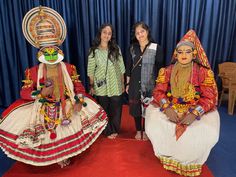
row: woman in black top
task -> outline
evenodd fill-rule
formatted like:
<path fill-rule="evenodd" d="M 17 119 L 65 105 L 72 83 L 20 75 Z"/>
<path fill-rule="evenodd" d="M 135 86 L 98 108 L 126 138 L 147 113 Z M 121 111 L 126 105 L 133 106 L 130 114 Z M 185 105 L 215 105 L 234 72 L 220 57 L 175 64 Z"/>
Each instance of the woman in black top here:
<path fill-rule="evenodd" d="M 145 117 L 145 107 L 150 103 L 152 95 L 152 91 L 155 85 L 155 81 L 159 70 L 162 66 L 163 60 L 163 53 L 160 46 L 156 43 L 153 42 L 150 31 L 149 27 L 143 22 L 137 22 L 133 28 L 134 35 L 130 49 L 130 56 L 127 61 L 126 76 L 127 74 L 126 85 L 126 91 L 129 96 L 129 104 L 130 114 L 135 118 L 136 132 L 135 139 L 139 140 L 144 139 L 142 140 L 147 140 L 146 134 L 144 130 L 144 122 L 143 118 Z"/>

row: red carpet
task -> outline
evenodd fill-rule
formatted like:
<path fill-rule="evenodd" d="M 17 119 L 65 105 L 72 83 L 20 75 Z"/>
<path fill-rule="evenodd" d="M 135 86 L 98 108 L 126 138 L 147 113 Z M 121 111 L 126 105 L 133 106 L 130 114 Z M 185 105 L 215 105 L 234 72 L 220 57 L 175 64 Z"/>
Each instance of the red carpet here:
<path fill-rule="evenodd" d="M 177 177 L 181 176 L 163 169 L 159 161 L 154 155 L 150 142 L 138 141 L 132 139 L 135 133 L 135 130 L 133 124 L 133 120 L 128 114 L 128 110 L 125 105 L 123 112 L 122 127 L 121 135 L 116 140 L 110 140 L 106 138 L 101 136 L 90 148 L 80 155 L 72 158 L 72 164 L 69 166 L 62 169 L 57 165 L 53 165 L 45 167 L 37 167 L 28 165 L 18 162 L 16 162 L 13 166 L 3 177 L 30 177 L 34 176 L 41 177 L 106 177 Z M 204 164 L 203 171 L 201 177 L 213 177 L 213 176 L 209 169 Z"/>

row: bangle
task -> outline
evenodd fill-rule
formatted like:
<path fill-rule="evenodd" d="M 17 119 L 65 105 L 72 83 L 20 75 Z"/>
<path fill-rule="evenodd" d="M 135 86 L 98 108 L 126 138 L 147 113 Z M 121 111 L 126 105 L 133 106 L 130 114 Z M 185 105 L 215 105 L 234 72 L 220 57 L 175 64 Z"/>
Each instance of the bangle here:
<path fill-rule="evenodd" d="M 161 106 L 160 111 L 162 112 L 171 105 L 167 103 L 165 103 Z"/>
<path fill-rule="evenodd" d="M 79 97 L 76 95 L 75 94 L 74 98 L 77 104 L 79 103 L 83 103 L 84 99 L 83 101 L 83 97 Z"/>
<path fill-rule="evenodd" d="M 43 98 L 42 94 L 39 94 L 38 93 L 37 98 L 41 99 L 39 98 Z"/>
<path fill-rule="evenodd" d="M 200 118 L 200 114 L 195 108 L 191 113 L 195 115 L 197 117 L 194 119 L 198 120 L 202 119 Z"/>
<path fill-rule="evenodd" d="M 199 116 L 203 115 L 205 112 L 203 108 L 199 105 L 195 107 L 195 109 L 199 114 Z"/>
<path fill-rule="evenodd" d="M 190 107 L 189 112 L 195 115 L 197 117 L 194 119 L 199 120 L 201 119 L 199 111 L 195 109 L 191 109 Z"/>
<path fill-rule="evenodd" d="M 39 90 L 35 90 L 31 92 L 31 96 L 33 99 L 40 98 L 43 96 L 41 95 Z"/>
<path fill-rule="evenodd" d="M 169 107 L 169 105 L 170 104 L 166 103 L 162 105 L 162 108 L 165 109 Z"/>
<path fill-rule="evenodd" d="M 193 109 L 191 113 L 197 116 L 199 116 L 199 112 L 198 111 L 194 109 L 194 111 Z"/>
<path fill-rule="evenodd" d="M 167 100 L 163 98 L 163 99 L 160 100 L 160 105 L 162 105 L 168 103 L 168 101 Z"/>
<path fill-rule="evenodd" d="M 74 97 L 76 104 L 82 104 L 85 108 L 87 105 L 87 104 L 84 100 L 84 96 L 79 96 L 79 98 L 76 94 Z"/>

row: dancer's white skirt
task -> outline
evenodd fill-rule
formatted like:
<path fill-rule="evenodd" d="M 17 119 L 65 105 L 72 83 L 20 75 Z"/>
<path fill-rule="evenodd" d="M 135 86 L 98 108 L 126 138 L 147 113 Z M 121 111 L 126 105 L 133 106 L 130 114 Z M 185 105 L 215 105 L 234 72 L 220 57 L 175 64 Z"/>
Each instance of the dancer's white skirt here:
<path fill-rule="evenodd" d="M 32 122 L 31 118 L 33 113 L 34 108 L 34 103 L 28 103 L 20 106 L 14 109 L 6 116 L 2 120 L 0 124 L 0 146 L 7 156 L 13 159 L 29 164 L 39 166 L 43 166 L 48 165 L 59 162 L 68 158 L 72 157 L 81 153 L 92 145 L 93 143 L 103 131 L 107 123 L 107 117 L 105 112 L 99 105 L 89 98 L 85 97 L 86 107 L 83 107 L 81 112 L 73 113 L 70 124 L 65 126 L 59 124 L 55 130 L 56 134 L 56 138 L 51 140 L 50 136 L 50 132 L 46 130 L 44 133 L 37 137 L 36 144 L 32 144 L 28 143 L 28 147 L 22 146 L 19 142 L 19 136 L 22 132 L 28 128 L 32 128 Z M 85 115 L 89 116 L 89 122 L 87 122 L 87 126 L 83 128 L 82 123 Z"/>
<path fill-rule="evenodd" d="M 172 170 L 177 172 L 182 170 L 181 168 L 185 169 L 192 165 L 193 166 L 200 167 L 207 159 L 212 148 L 217 142 L 219 138 L 220 124 L 220 118 L 217 110 L 208 113 L 203 115 L 199 121 L 197 120 L 187 127 L 186 131 L 182 134 L 178 140 L 176 140 L 175 132 L 176 124 L 172 122 L 170 122 L 165 114 L 161 112 L 159 108 L 154 107 L 153 105 L 149 105 L 147 109 L 146 109 L 145 128 L 146 133 L 150 140 L 153 146 L 154 153 L 161 161 L 166 169 Z M 180 174 L 185 175 L 181 172 Z M 194 167 L 193 169 L 198 169 Z"/>

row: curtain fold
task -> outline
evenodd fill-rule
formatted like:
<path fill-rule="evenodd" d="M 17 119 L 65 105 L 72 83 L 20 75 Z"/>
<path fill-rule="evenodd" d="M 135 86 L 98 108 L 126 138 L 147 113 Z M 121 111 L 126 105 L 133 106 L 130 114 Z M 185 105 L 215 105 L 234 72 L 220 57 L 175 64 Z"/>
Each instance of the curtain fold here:
<path fill-rule="evenodd" d="M 231 61 L 236 62 L 236 0 L 230 0 L 225 1 L 221 0 L 158 0 L 10 0 L 0 0 L 0 106 L 6 107 L 19 97 L 19 92 L 22 85 L 21 81 L 24 77 L 24 70 L 38 63 L 36 56 L 38 50 L 31 46 L 25 39 L 22 32 L 21 26 L 24 15 L 31 9 L 40 5 L 50 7 L 57 11 L 64 19 L 68 30 L 67 37 L 61 47 L 65 55 L 64 61 L 76 65 L 82 81 L 87 88 L 88 84 L 86 71 L 88 51 L 99 27 L 103 23 L 111 23 L 114 27 L 117 41 L 122 51 L 125 62 L 127 59 L 131 36 L 132 27 L 135 22 L 142 20 L 150 26 L 152 35 L 155 41 L 159 43 L 162 47 L 164 52 L 164 65 L 169 64 L 175 45 L 189 29 L 194 29 L 199 37 L 207 54 L 213 70 L 217 72 L 218 64 L 227 61 Z"/>

